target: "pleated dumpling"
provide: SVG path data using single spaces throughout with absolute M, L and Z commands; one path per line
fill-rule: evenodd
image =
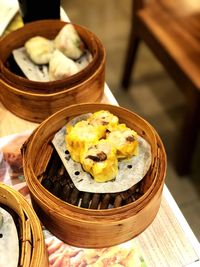
M 66 78 L 77 73 L 79 70 L 75 62 L 69 58 L 64 55 L 63 53 L 58 50 L 55 50 L 52 55 L 49 62 L 49 80 L 52 81 L 61 79 Z
M 53 53 L 55 48 L 54 45 L 53 41 L 52 41 L 40 36 L 30 38 L 27 42 L 26 40 L 25 46 L 24 44 L 27 53 L 31 60 L 36 64 L 48 64 L 52 54 Z
M 55 39 L 55 44 L 56 48 L 62 52 L 68 57 L 72 59 L 77 59 L 81 57 L 84 51 L 84 44 L 80 38 L 76 30 L 73 25 L 69 24 L 67 24 L 62 28 L 58 34 Z
M 99 110 L 101 111 L 94 112 L 88 119 L 88 121 L 91 125 L 96 126 L 100 126 L 102 127 L 104 131 L 104 136 L 106 133 L 106 131 L 110 131 L 117 125 L 118 125 L 119 120 L 118 117 L 114 115 L 108 111 L 104 110 Z
M 67 148 L 70 153 L 71 156 L 74 161 L 80 162 L 80 158 L 83 152 L 86 149 L 91 145 L 97 141 L 98 141 L 100 137 L 98 132 L 96 128 L 91 125 L 86 121 L 79 121 L 81 122 L 76 123 L 74 127 L 72 127 L 70 131 L 66 136 L 66 142 Z
M 90 173 L 96 182 L 105 182 L 111 180 L 112 180 L 117 176 L 118 170 L 118 161 L 116 155 L 116 150 L 107 140 L 103 139 L 102 139 L 92 145 L 86 149 L 82 155 L 81 160 L 82 165 L 84 170 Z
M 118 124 L 111 132 L 107 132 L 107 139 L 116 149 L 116 153 L 118 158 L 128 158 L 138 154 L 138 146 L 137 133 L 129 128 L 124 124 Z

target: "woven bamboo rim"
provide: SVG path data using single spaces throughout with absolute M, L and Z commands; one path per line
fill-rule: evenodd
M 60 29 L 68 23 L 58 20 L 44 20 L 26 24 L 25 26 L 5 36 L 0 42 L 0 93 L 2 102 L 6 108 L 18 116 L 31 121 L 38 122 L 42 121 L 55 112 L 71 104 L 87 102 L 100 102 L 103 96 L 105 77 L 105 49 L 96 35 L 85 28 L 81 26 L 73 24 L 81 37 L 88 47 L 93 56 L 92 60 L 86 68 L 72 76 L 61 80 L 50 82 L 40 82 L 32 81 L 17 75 L 10 71 L 6 65 L 7 60 L 13 49 L 23 46 L 25 41 L 31 37 L 38 35 L 50 38 L 54 38 Z
M 0 182 L 0 204 L 4 204 L 15 212 L 19 216 L 20 220 L 20 231 L 19 235 L 21 247 L 20 248 L 20 255 L 19 266 L 26 267 L 36 267 L 34 266 L 43 267 L 48 267 L 48 260 L 44 240 L 44 238 L 40 222 L 32 208 L 20 193 L 19 193 L 10 187 Z
M 31 192 L 33 205 L 39 217 L 47 228 L 61 239 L 70 244 L 85 247 L 103 247 L 118 244 L 127 240 L 141 233 L 154 219 L 159 209 L 166 170 L 166 154 L 162 142 L 155 131 L 150 124 L 134 113 L 120 107 L 104 104 L 97 104 L 91 103 L 87 104 L 74 105 L 60 111 L 53 115 L 41 124 L 24 146 L 23 152 L 24 170 L 27 184 Z M 47 165 L 47 161 L 52 151 L 52 147 L 49 142 L 57 131 L 72 117 L 89 112 L 92 112 L 104 109 L 108 110 L 119 117 L 129 127 L 134 129 L 151 144 L 152 152 L 152 164 L 142 184 L 144 193 L 140 198 L 133 202 L 124 206 L 112 209 L 94 210 L 87 209 L 75 206 L 65 202 L 57 198 L 43 187 L 37 177 L 43 173 Z M 37 159 L 33 156 L 37 154 Z

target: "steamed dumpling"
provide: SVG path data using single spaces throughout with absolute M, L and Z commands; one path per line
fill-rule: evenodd
M 81 157 L 81 162 L 83 167 L 85 171 L 89 172 L 93 177 L 96 182 L 105 182 L 111 180 L 112 180 L 117 176 L 118 170 L 118 161 L 116 155 L 116 150 L 106 139 L 102 139 L 92 145 L 86 150 L 83 153 Z
M 49 62 L 49 80 L 52 81 L 62 79 L 70 76 L 77 73 L 79 70 L 75 62 L 69 58 L 64 55 L 63 53 L 58 50 L 55 50 L 52 55 Z
M 73 160 L 78 162 L 82 161 L 80 159 L 83 152 L 89 146 L 95 142 L 97 142 L 101 136 L 99 136 L 99 134 L 98 129 L 89 124 L 87 121 L 81 121 L 77 123 L 76 123 L 74 127 L 72 127 L 70 131 L 66 136 L 66 140 L 67 148 L 70 153 Z
M 30 38 L 25 44 L 25 48 L 28 55 L 33 62 L 37 64 L 48 64 L 51 56 L 55 48 L 54 45 L 53 41 L 52 41 L 40 36 L 35 36 L 37 37 Z
M 107 139 L 112 145 L 112 146 L 116 148 L 117 157 L 122 159 L 123 158 L 128 158 L 138 154 L 138 146 L 137 133 L 133 130 L 125 126 L 127 125 L 123 124 L 118 124 L 111 132 L 107 132 Z
M 106 110 L 101 110 L 96 112 L 95 112 L 88 118 L 88 122 L 92 125 L 98 127 L 96 126 L 100 126 L 104 128 L 104 134 L 106 134 L 106 131 L 111 131 L 114 126 L 118 125 L 119 120 L 117 116 L 113 115 L 113 114 Z
M 62 52 L 68 57 L 73 59 L 77 59 L 80 58 L 83 53 L 84 49 L 84 44 L 77 33 L 75 29 L 72 24 L 67 24 L 62 28 L 58 34 L 55 39 L 55 44 L 56 48 Z

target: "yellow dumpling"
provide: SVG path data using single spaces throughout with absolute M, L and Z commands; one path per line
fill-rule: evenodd
M 105 128 L 104 126 L 99 124 L 100 125 L 96 124 L 91 124 L 88 120 L 84 119 L 79 121 L 78 121 L 75 123 L 71 122 L 74 120 L 68 122 L 66 126 L 66 129 L 67 133 L 70 133 L 71 131 L 78 122 L 83 122 L 84 127 L 86 125 L 91 125 L 91 126 L 96 128 L 96 130 L 98 133 L 99 138 L 101 138 L 105 136 Z M 81 123 L 80 126 L 82 125 Z
M 81 121 L 77 123 L 76 123 L 74 127 L 72 127 L 70 131 L 66 136 L 66 142 L 67 148 L 70 153 L 73 160 L 79 162 L 80 162 L 80 156 L 82 152 L 86 150 L 85 149 L 95 142 L 99 140 L 100 137 L 99 134 L 98 130 L 87 122 L 88 121 Z
M 87 150 L 86 149 L 82 155 L 81 160 L 82 165 L 85 171 L 89 172 L 93 177 L 96 182 L 105 182 L 111 180 L 115 178 L 118 172 L 118 161 L 116 155 L 116 150 L 107 140 L 103 139 L 90 146 Z
M 104 135 L 106 134 L 106 130 L 107 130 L 111 131 L 113 127 L 115 127 L 119 122 L 119 121 L 118 117 L 112 114 L 108 111 L 104 110 L 101 110 L 94 113 L 88 118 L 88 121 L 91 125 L 96 126 L 101 126 L 101 131 L 104 131 Z
M 119 124 L 109 133 L 107 133 L 107 139 L 116 149 L 116 153 L 118 158 L 127 158 L 132 156 L 137 155 L 138 151 L 138 147 L 137 134 L 134 130 L 132 130 L 129 128 L 124 124 Z

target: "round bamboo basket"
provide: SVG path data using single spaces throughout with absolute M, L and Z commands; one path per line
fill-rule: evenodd
M 96 248 L 110 246 L 121 243 L 130 239 L 142 232 L 150 225 L 157 213 L 160 205 L 166 170 L 166 154 L 162 143 L 158 135 L 149 123 L 136 114 L 121 107 L 105 104 L 88 103 L 86 104 L 73 105 L 56 113 L 43 122 L 32 135 L 23 147 L 23 159 L 25 178 L 31 194 L 33 206 L 41 221 L 55 236 L 72 245 L 83 247 L 89 247 Z M 139 135 L 147 140 L 151 146 L 152 154 L 152 161 L 149 171 L 140 183 L 139 196 L 135 199 L 131 198 L 131 189 L 119 195 L 115 198 L 115 202 L 129 194 L 128 201 L 123 205 L 118 205 L 113 208 L 108 208 L 104 205 L 109 197 L 107 193 L 103 198 L 100 209 L 84 208 L 78 205 L 80 198 L 76 203 L 72 201 L 66 202 L 57 197 L 46 189 L 42 184 L 42 181 L 47 172 L 49 161 L 55 176 L 60 172 L 54 170 L 59 165 L 57 159 L 53 158 L 54 149 L 51 143 L 55 133 L 62 127 L 72 118 L 81 114 L 98 111 L 99 110 L 107 110 L 119 117 L 120 122 L 126 123 L 127 126 L 137 131 Z M 92 201 L 99 194 L 94 194 L 91 198 Z M 72 192 L 72 196 L 77 191 L 76 187 Z
M 36 266 L 41 267 L 45 267 L 49 266 L 48 263 L 48 259 L 45 246 L 43 233 L 40 222 L 32 207 L 28 203 L 21 194 L 10 187 L 0 182 L 0 205 L 4 205 L 11 209 L 18 216 L 19 226 L 19 233 L 20 251 L 19 266 L 26 267 L 34 267 Z
M 10 58 L 14 49 L 22 47 L 27 40 L 34 36 L 42 36 L 53 40 L 63 26 L 68 23 L 58 20 L 43 20 L 26 24 L 24 27 L 10 33 L 0 40 L 0 90 L 1 100 L 6 108 L 18 116 L 34 122 L 40 122 L 47 118 L 48 116 L 65 107 L 72 104 L 87 102 L 98 102 L 102 99 L 105 79 L 105 50 L 101 42 L 94 33 L 81 26 L 73 24 L 81 38 L 92 55 L 92 60 L 86 68 L 76 74 L 64 79 L 51 82 L 38 82 L 30 80 L 17 74 L 15 63 Z

